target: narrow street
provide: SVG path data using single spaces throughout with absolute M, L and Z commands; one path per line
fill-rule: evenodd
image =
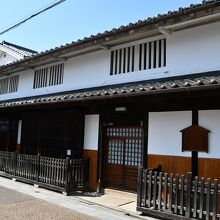
M 93 220 L 97 219 L 86 215 L 76 212 L 70 209 L 64 208 L 60 206 L 26 195 L 0 186 L 0 219 L 3 220 L 39 220 L 37 219 L 44 220 L 60 220 L 58 219 L 67 220 L 76 220 L 74 219 L 81 220 Z
M 117 200 L 119 200 L 118 194 L 116 193 L 107 192 L 105 196 L 101 197 L 93 195 L 82 194 L 69 196 L 66 196 L 62 194 L 41 188 L 37 188 L 32 185 L 26 184 L 16 181 L 11 180 L 6 178 L 0 177 L 0 219 L 4 220 L 70 220 L 74 219 L 81 220 L 94 220 L 98 219 L 107 220 L 124 220 L 141 219 L 148 220 L 153 218 L 141 216 L 137 213 L 133 212 L 133 203 L 125 205 L 122 207 Z M 133 201 L 133 196 L 129 196 L 129 200 Z M 126 200 L 120 199 L 122 203 Z

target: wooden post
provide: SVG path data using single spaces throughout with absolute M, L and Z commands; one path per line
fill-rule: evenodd
M 178 205 L 179 191 L 179 176 L 180 175 L 176 174 L 175 179 L 175 197 L 174 201 L 175 205 L 174 209 L 174 213 L 177 214 L 178 209 Z
M 180 194 L 180 215 L 183 215 L 183 211 L 184 201 L 184 182 L 185 176 L 183 175 L 181 175 L 181 181 L 180 185 L 181 183 Z
M 197 196 L 198 192 L 198 178 L 196 175 L 194 185 L 194 192 L 193 207 L 193 218 L 196 218 L 197 216 L 197 198 L 198 194 Z
M 168 175 L 169 174 L 165 173 L 164 180 L 164 202 L 163 211 L 166 211 L 167 209 L 167 195 L 168 181 Z
M 154 178 L 153 193 L 153 209 L 156 209 L 156 203 L 157 189 L 157 172 L 154 172 Z
M 35 177 L 37 182 L 39 182 L 40 170 L 40 153 L 37 154 L 36 163 L 36 171 L 35 175 L 37 175 Z
M 207 179 L 207 183 L 206 188 L 207 186 L 206 191 L 207 189 L 206 198 L 206 218 L 204 219 L 209 220 L 210 210 L 210 203 L 211 197 L 210 199 L 211 195 L 211 179 L 209 178 Z
M 169 212 L 172 212 L 173 198 L 173 175 L 171 172 L 170 177 L 169 185 L 170 183 L 169 190 L 169 210 L 168 208 Z
M 199 219 L 202 219 L 203 215 L 203 207 L 204 193 L 204 184 L 205 186 L 204 182 L 204 178 L 202 176 L 201 180 L 200 193 L 200 201 L 199 208 L 200 206 L 199 211 Z
M 159 182 L 158 197 L 158 210 L 160 211 L 161 210 L 161 206 L 162 192 L 162 180 L 163 174 L 161 171 L 159 174 Z
M 148 207 L 150 208 L 151 207 L 151 203 L 152 191 L 152 171 L 150 171 L 149 174 L 149 179 L 148 190 L 147 194 L 148 192 Z
M 214 187 L 213 192 L 214 190 L 213 195 L 213 203 L 212 205 L 213 209 L 213 213 L 212 220 L 216 220 L 217 218 L 217 203 L 218 189 L 218 179 L 214 179 Z
M 137 195 L 137 207 L 141 207 L 142 199 L 142 189 L 143 173 L 143 168 L 141 165 L 138 169 L 138 180 Z
M 15 150 L 14 155 L 13 167 L 14 171 L 14 176 L 16 176 L 17 166 L 17 153 Z
M 187 181 L 186 196 L 186 204 L 185 217 L 190 218 L 191 208 L 191 196 L 192 180 L 192 173 L 187 173 Z
M 63 194 L 66 195 L 68 195 L 70 193 L 69 180 L 70 166 L 70 159 L 68 156 L 66 159 L 65 175 L 65 186 Z
M 146 206 L 146 201 L 147 197 L 146 199 L 147 191 L 146 192 L 147 188 L 147 178 L 148 170 L 145 169 L 141 172 L 143 172 L 142 179 L 142 191 L 143 203 L 142 203 L 145 208 Z

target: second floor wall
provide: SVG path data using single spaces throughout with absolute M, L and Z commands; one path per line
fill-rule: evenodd
M 17 91 L 8 89 L 7 92 L 0 95 L 0 100 L 4 100 L 25 97 L 41 95 L 60 92 L 103 86 L 154 79 L 213 71 L 220 70 L 220 60 L 219 56 L 220 46 L 220 22 L 214 23 L 193 28 L 176 32 L 166 38 L 162 35 L 125 44 L 114 47 L 109 50 L 101 50 L 72 58 L 64 62 L 60 62 L 63 66 L 63 73 L 60 66 L 55 68 L 53 64 L 32 69 L 16 73 L 12 75 L 19 75 L 18 80 Z M 36 71 L 43 76 L 43 79 L 47 78 L 48 82 L 45 82 L 44 86 L 34 86 L 34 82 L 37 78 Z M 61 81 L 57 83 L 50 83 L 51 71 L 55 73 L 57 70 L 61 75 L 55 77 L 62 77 Z M 0 88 L 2 86 L 0 78 Z

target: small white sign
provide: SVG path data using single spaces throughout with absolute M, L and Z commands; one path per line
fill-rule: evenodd
M 67 151 L 67 155 L 70 156 L 71 156 L 71 150 L 69 148 Z
M 122 112 L 127 110 L 126 107 L 115 107 L 115 111 L 120 112 Z

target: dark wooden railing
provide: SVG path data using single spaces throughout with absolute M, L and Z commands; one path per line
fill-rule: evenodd
M 219 210 L 220 194 L 219 187 L 217 178 L 211 182 L 211 179 L 206 179 L 197 177 L 193 178 L 191 173 L 187 173 L 186 175 L 176 175 L 159 172 L 153 172 L 150 170 L 139 168 L 138 179 L 137 210 L 148 215 L 155 216 L 167 219 L 211 219 L 215 220 L 220 218 L 220 208 Z
M 89 169 L 89 159 L 71 159 L 67 158 L 65 159 L 61 159 L 46 157 L 38 155 L 30 155 L 20 154 L 13 152 L 6 152 L 0 151 L 0 176 L 11 178 L 25 182 L 35 184 L 43 187 L 62 192 L 68 194 L 72 192 L 77 190 L 86 189 L 88 185 Z

